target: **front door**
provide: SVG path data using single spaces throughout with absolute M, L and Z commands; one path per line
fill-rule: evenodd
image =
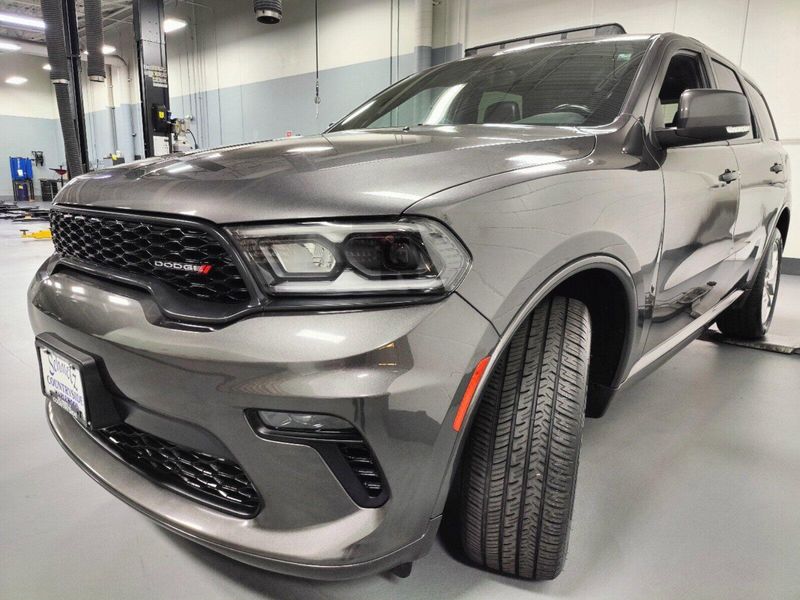
M 739 193 L 736 157 L 726 141 L 672 148 L 666 151 L 662 168 L 665 198 L 665 217 L 661 259 L 654 293 L 652 319 L 645 350 L 654 348 L 688 325 L 718 303 L 735 285 L 734 265 L 731 259 Z M 680 96 L 685 89 L 709 87 L 709 81 L 701 54 L 682 49 L 670 58 L 663 76 L 654 117 L 654 127 L 673 127 Z

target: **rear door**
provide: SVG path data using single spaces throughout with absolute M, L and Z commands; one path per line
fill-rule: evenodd
M 766 103 L 758 90 L 739 75 L 734 69 L 712 56 L 711 63 L 717 88 L 745 93 L 750 103 L 752 126 L 751 133 L 744 137 L 731 140 L 730 144 L 737 159 L 740 187 L 740 196 L 733 238 L 736 274 L 739 279 L 755 268 L 766 244 L 770 225 L 774 221 L 781 206 L 785 192 L 785 175 L 783 171 L 784 159 Z
M 665 195 L 665 218 L 662 251 L 654 293 L 652 318 L 645 351 L 659 345 L 714 307 L 736 284 L 731 259 L 739 193 L 738 180 L 727 182 L 720 175 L 738 170 L 734 152 L 725 141 L 670 148 L 663 153 L 662 171 Z M 700 48 L 679 47 L 665 57 L 657 81 L 657 100 L 652 102 L 652 128 L 673 126 L 680 96 L 685 89 L 710 87 L 709 66 Z

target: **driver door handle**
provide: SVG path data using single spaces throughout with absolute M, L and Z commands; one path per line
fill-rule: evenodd
M 783 164 L 777 162 L 770 167 L 770 171 L 777 174 L 783 171 L 785 169 L 784 168 Z
M 732 182 L 736 180 L 739 176 L 737 171 L 733 171 L 727 168 L 723 173 L 719 175 L 719 180 L 727 184 Z

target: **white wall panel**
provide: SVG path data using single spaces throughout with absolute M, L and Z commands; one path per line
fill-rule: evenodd
M 309 0 L 299 0 L 285 4 L 283 21 L 278 25 L 264 25 L 255 21 L 251 3 L 218 1 L 210 4 L 211 10 L 196 9 L 189 5 L 179 5 L 168 10 L 169 14 L 188 20 L 190 26 L 167 37 L 169 66 L 171 79 L 171 95 L 178 96 L 193 92 L 243 85 L 312 72 L 315 68 L 314 27 L 314 2 Z M 397 30 L 390 20 L 390 3 L 376 0 L 328 0 L 319 4 L 319 18 L 320 69 L 324 70 L 386 58 L 397 51 L 396 36 Z M 415 36 L 414 0 L 401 0 L 400 5 L 400 54 L 412 53 Z M 186 56 L 193 54 L 193 38 L 196 34 L 199 45 L 198 60 L 202 61 L 206 80 L 188 90 L 189 80 L 185 71 L 196 68 L 186 63 Z
M 674 30 L 688 36 L 698 39 L 730 60 L 737 63 L 741 54 L 747 9 L 750 0 L 678 0 L 676 6 L 676 18 Z
M 12 191 L 8 157 L 15 156 L 30 158 L 33 150 L 44 151 L 45 167 L 34 167 L 35 192 L 37 199 L 40 193 L 39 178 L 53 178 L 51 167 L 55 168 L 64 163 L 63 145 L 60 141 L 60 132 L 54 93 L 48 72 L 41 68 L 47 62 L 46 58 L 0 52 L 0 196 L 9 196 Z M 19 86 L 6 84 L 5 79 L 13 75 L 26 77 L 28 82 Z
M 673 30 L 676 16 L 676 0 L 595 0 L 593 18 L 592 22 L 598 23 L 611 22 L 619 22 L 630 33 L 649 33 Z M 701 3 L 704 0 L 696 0 Z
M 49 73 L 41 67 L 47 62 L 47 58 L 0 52 L 0 115 L 52 119 L 57 117 L 57 110 L 55 102 L 55 97 L 49 77 Z M 23 85 L 16 86 L 5 83 L 6 78 L 14 75 L 26 77 L 29 81 Z
M 753 77 L 766 96 L 776 122 L 779 134 L 783 138 L 800 140 L 800 77 L 797 73 L 800 60 L 800 0 L 751 0 L 744 42 L 742 68 Z
M 568 2 L 556 0 L 541 0 L 525 2 L 518 0 L 472 0 L 468 5 L 468 15 L 466 31 L 466 46 L 468 47 L 500 40 L 526 36 L 536 32 L 544 32 L 573 27 L 577 24 L 591 24 L 594 0 L 576 0 Z

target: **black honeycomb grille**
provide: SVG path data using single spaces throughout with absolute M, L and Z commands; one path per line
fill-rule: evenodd
M 214 508 L 243 517 L 250 518 L 256 515 L 261 505 L 260 497 L 246 474 L 239 465 L 228 459 L 213 456 L 197 451 L 181 447 L 125 424 L 120 424 L 97 432 L 129 464 L 151 478 L 175 491 Z
M 152 277 L 164 283 L 183 295 L 200 300 L 228 304 L 244 303 L 250 299 L 250 294 L 238 269 L 225 249 L 209 232 L 180 225 L 165 225 L 139 221 L 66 212 L 53 210 L 50 214 L 52 236 L 56 251 L 63 256 L 77 259 L 98 265 L 112 267 L 130 273 Z M 210 267 L 205 274 L 173 268 L 175 263 Z M 172 268 L 155 265 L 156 261 L 174 264 Z

